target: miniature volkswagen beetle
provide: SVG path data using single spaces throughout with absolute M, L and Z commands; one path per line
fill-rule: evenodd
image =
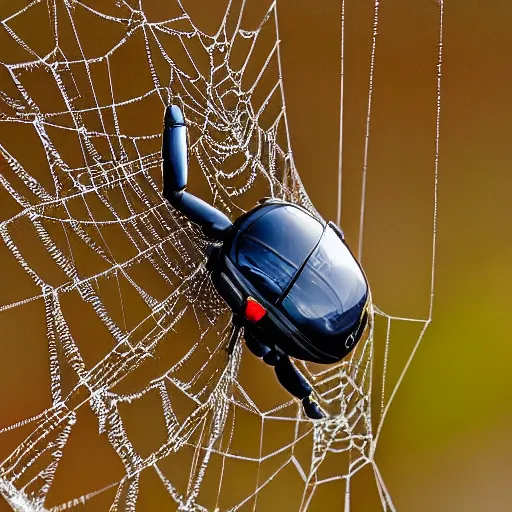
M 332 222 L 327 223 L 298 205 L 274 198 L 263 198 L 255 208 L 242 215 L 233 222 L 220 211 L 186 191 L 187 181 L 187 148 L 185 120 L 179 106 L 171 105 L 165 111 L 162 149 L 163 165 L 163 194 L 170 204 L 203 230 L 212 241 L 208 264 L 214 286 L 233 312 L 234 335 L 229 346 L 236 341 L 239 329 L 243 327 L 246 345 L 252 353 L 274 368 L 279 382 L 292 395 L 302 401 L 305 414 L 312 419 L 321 419 L 327 415 L 311 397 L 312 387 L 289 358 L 325 364 L 338 362 L 355 347 L 367 325 L 370 303 L 369 287 L 364 272 L 346 244 L 342 231 Z

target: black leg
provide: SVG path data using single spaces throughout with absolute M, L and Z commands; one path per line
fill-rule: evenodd
M 282 386 L 291 394 L 301 400 L 305 398 L 311 394 L 312 388 L 304 377 L 294 365 L 293 365 L 288 356 L 284 355 L 279 359 L 275 365 L 275 372 L 278 379 Z
M 277 378 L 281 385 L 293 396 L 301 400 L 306 414 L 309 418 L 316 419 L 323 419 L 325 416 L 321 409 L 310 397 L 312 390 L 310 385 L 302 374 L 293 364 L 287 355 L 277 348 L 271 348 L 261 343 L 253 336 L 250 333 L 246 332 L 244 337 L 248 348 L 256 356 L 262 358 L 265 363 L 274 367 Z
M 256 339 L 251 333 L 246 330 L 244 333 L 244 338 L 247 346 L 252 353 L 256 356 L 260 358 L 264 358 L 271 350 L 271 348 L 265 345 Z
M 208 236 L 216 240 L 222 241 L 233 225 L 228 217 L 212 206 L 186 191 L 188 170 L 187 155 L 186 127 L 182 113 L 178 106 L 173 105 L 166 108 L 162 144 L 163 172 L 163 195 L 176 209 L 182 213 L 191 221 L 199 225 Z
M 275 366 L 276 375 L 282 386 L 294 396 L 300 399 L 302 402 L 304 410 L 307 416 L 312 419 L 321 419 L 326 416 L 316 402 L 311 399 L 312 388 L 302 374 L 293 364 L 287 356 L 283 355 L 279 360 Z
M 230 355 L 232 354 L 235 347 L 235 345 L 238 339 L 241 327 L 235 323 L 233 323 L 229 341 L 227 349 L 228 354 Z

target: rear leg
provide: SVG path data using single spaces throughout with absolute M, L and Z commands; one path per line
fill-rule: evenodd
M 308 417 L 312 419 L 320 419 L 325 418 L 325 414 L 316 402 L 310 398 L 313 390 L 303 375 L 294 365 L 286 354 L 276 346 L 270 347 L 262 343 L 253 335 L 246 331 L 245 336 L 246 345 L 253 354 L 262 359 L 268 365 L 273 366 L 278 380 L 283 387 L 293 396 L 301 400 L 305 412 Z

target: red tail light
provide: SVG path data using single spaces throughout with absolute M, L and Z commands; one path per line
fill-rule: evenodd
M 260 321 L 266 313 L 266 309 L 262 306 L 254 299 L 251 297 L 249 297 L 246 302 L 244 314 L 246 319 L 254 323 Z

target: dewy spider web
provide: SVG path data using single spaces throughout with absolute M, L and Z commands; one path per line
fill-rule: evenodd
M 137 1 L 121 2 L 36 0 L 24 6 L 12 1 L 1 12 L 5 43 L 0 71 L 0 153 L 5 161 L 0 178 L 2 256 L 7 275 L 0 308 L 2 326 L 13 313 L 39 321 L 45 330 L 15 341 L 26 345 L 32 337 L 47 353 L 48 403 L 35 414 L 0 429 L 1 446 L 9 448 L 0 466 L 0 492 L 15 510 L 64 510 L 86 505 L 92 510 L 135 510 L 149 493 L 163 496 L 154 509 L 207 510 L 270 509 L 272 486 L 281 479 L 301 481 L 302 495 L 287 500 L 297 509 L 311 508 L 319 489 L 331 482 L 346 481 L 346 511 L 350 508 L 350 481 L 364 466 L 372 467 L 383 510 L 395 509 L 373 458 L 384 416 L 404 373 L 388 399 L 372 396 L 374 333 L 345 361 L 327 368 L 298 362 L 331 418 L 318 423 L 307 420 L 298 404 L 272 386 L 273 405 L 255 398 L 253 380 L 243 366 L 251 362 L 239 342 L 230 358 L 225 354 L 231 315 L 212 288 L 205 266 L 206 241 L 199 231 L 165 203 L 161 197 L 160 140 L 164 105 L 181 104 L 189 127 L 191 187 L 234 218 L 264 196 L 281 197 L 313 209 L 295 169 L 290 146 L 281 75 L 277 10 L 274 2 L 260 21 L 251 26 L 244 16 L 245 2 L 230 2 L 218 32 L 212 36 L 198 29 L 179 0 L 165 7 L 163 19 Z M 78 472 L 77 439 L 93 416 L 91 431 L 103 441 L 93 465 L 106 467 L 107 480 L 66 479 L 66 472 Z M 384 378 L 392 323 L 416 321 L 421 327 L 411 358 L 431 318 L 423 320 L 392 317 L 375 308 L 374 314 L 386 322 Z M 368 105 L 366 149 L 367 154 L 379 5 L 376 1 Z M 439 45 L 435 177 L 437 183 L 442 36 Z M 16 366 L 18 361 L 8 359 L 1 364 Z

